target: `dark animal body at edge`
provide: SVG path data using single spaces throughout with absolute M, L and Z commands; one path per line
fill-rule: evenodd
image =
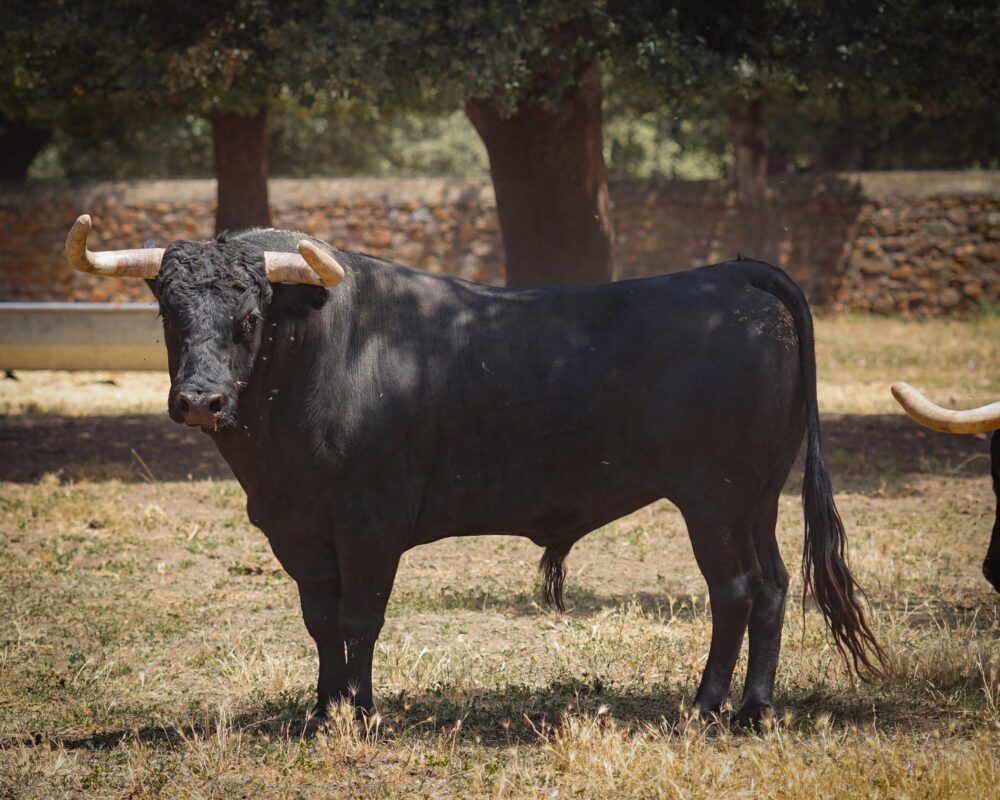
M 982 566 L 984 576 L 997 592 L 1000 592 L 1000 430 L 992 432 L 990 441 L 991 459 L 991 472 L 993 489 L 996 500 L 996 513 L 991 537 L 986 556 Z
M 371 708 L 371 657 L 402 551 L 452 535 L 519 534 L 546 548 L 542 563 L 547 597 L 561 605 L 562 560 L 582 535 L 661 497 L 675 502 L 685 518 L 700 569 L 708 581 L 713 610 L 713 643 L 696 703 L 703 713 L 716 713 L 725 699 L 745 630 L 750 629 L 750 658 L 743 703 L 735 719 L 753 724 L 770 707 L 788 579 L 773 535 L 779 494 L 807 431 L 805 577 L 842 653 L 849 653 L 855 667 L 877 673 L 882 655 L 864 620 L 844 558 L 845 539 L 820 447 L 811 316 L 804 297 L 788 276 L 765 263 L 741 260 L 654 278 L 578 287 L 499 289 L 401 267 L 362 254 L 332 251 L 347 276 L 335 289 L 283 284 L 261 292 L 259 342 L 234 411 L 211 435 L 246 492 L 248 516 L 265 532 L 278 559 L 298 584 L 305 622 L 320 651 L 319 705 L 349 695 L 360 708 Z M 167 317 L 174 275 L 197 269 L 197 259 L 236 263 L 262 282 L 262 250 L 293 250 L 302 233 L 253 230 L 213 243 L 175 243 L 167 250 L 154 288 Z M 192 371 L 187 353 L 213 334 L 190 330 L 167 337 L 173 384 L 202 395 L 234 389 L 213 384 L 212 368 Z M 184 303 L 210 305 L 227 290 L 208 284 L 201 290 L 184 287 Z M 221 375 L 227 356 L 223 344 L 201 359 Z M 235 318 L 198 323 L 218 333 Z

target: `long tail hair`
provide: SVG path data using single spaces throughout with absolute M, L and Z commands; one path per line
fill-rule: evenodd
M 793 318 L 798 336 L 801 362 L 800 366 L 807 409 L 807 450 L 803 492 L 803 505 L 805 526 L 802 568 L 804 580 L 804 596 L 811 594 L 824 618 L 840 654 L 858 676 L 865 680 L 887 676 L 888 671 L 887 656 L 875 637 L 866 619 L 860 599 L 864 594 L 849 569 L 846 558 L 847 538 L 843 523 L 834 502 L 831 479 L 823 456 L 817 398 L 814 335 L 811 313 L 801 290 L 784 272 L 758 262 L 742 262 L 753 285 L 778 297 L 787 307 Z

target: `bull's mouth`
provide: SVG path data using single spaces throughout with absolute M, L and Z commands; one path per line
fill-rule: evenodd
M 179 424 L 192 428 L 198 429 L 206 433 L 218 433 L 235 426 L 235 419 L 228 415 L 214 419 L 210 422 L 197 422 L 177 419 L 171 414 L 171 419 Z
M 216 433 L 227 428 L 232 427 L 232 423 L 218 420 L 210 424 L 184 423 L 189 427 L 197 428 L 206 433 Z

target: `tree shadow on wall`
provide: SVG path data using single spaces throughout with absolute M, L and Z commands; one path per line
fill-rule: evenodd
M 629 278 L 677 272 L 742 256 L 772 261 L 790 273 L 815 306 L 830 304 L 855 238 L 857 223 L 864 201 L 859 182 L 845 175 L 830 174 L 811 176 L 773 176 L 770 180 L 770 206 L 765 208 L 739 204 L 729 181 L 616 181 L 611 184 L 620 277 Z

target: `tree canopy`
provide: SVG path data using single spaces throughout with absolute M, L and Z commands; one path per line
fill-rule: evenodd
M 617 52 L 613 62 L 616 88 L 630 107 L 647 111 L 665 106 L 683 121 L 714 119 L 721 130 L 733 102 L 761 101 L 772 146 L 779 152 L 778 167 L 955 166 L 995 163 L 1000 157 L 1000 146 L 977 134 L 988 121 L 996 119 L 1000 51 L 995 44 L 1000 34 L 1000 4 L 982 0 L 903 0 L 888 5 L 856 0 L 753 0 L 724 7 L 688 0 L 663 4 L 650 0 L 611 2 L 608 10 L 618 27 Z M 957 135 L 955 120 L 963 117 L 969 122 L 965 135 Z
M 271 137 L 272 166 L 280 174 L 306 174 L 314 163 L 324 175 L 385 170 L 457 174 L 478 163 L 464 144 L 454 160 L 439 146 L 440 156 L 416 162 L 407 154 L 422 141 L 435 142 L 442 127 L 434 119 L 460 108 L 466 96 L 486 97 L 509 112 L 532 87 L 539 62 L 552 57 L 571 64 L 599 56 L 611 77 L 605 96 L 609 166 L 614 174 L 702 176 L 724 170 L 730 146 L 724 107 L 730 97 L 764 95 L 774 169 L 990 166 L 1000 160 L 995 130 L 1000 119 L 996 88 L 1000 12 L 996 3 L 903 0 L 893 3 L 764 0 L 725 8 L 697 2 L 499 2 L 281 3 L 247 0 L 167 5 L 141 0 L 97 4 L 12 0 L 0 9 L 0 118 L 58 132 L 35 171 L 42 175 L 92 175 L 112 148 L 122 155 L 112 174 L 205 174 L 211 171 L 210 130 L 196 120 L 215 107 L 247 112 L 266 106 L 276 121 Z M 588 33 L 554 55 L 544 32 L 572 20 Z M 448 141 L 470 142 L 471 128 L 444 134 Z

